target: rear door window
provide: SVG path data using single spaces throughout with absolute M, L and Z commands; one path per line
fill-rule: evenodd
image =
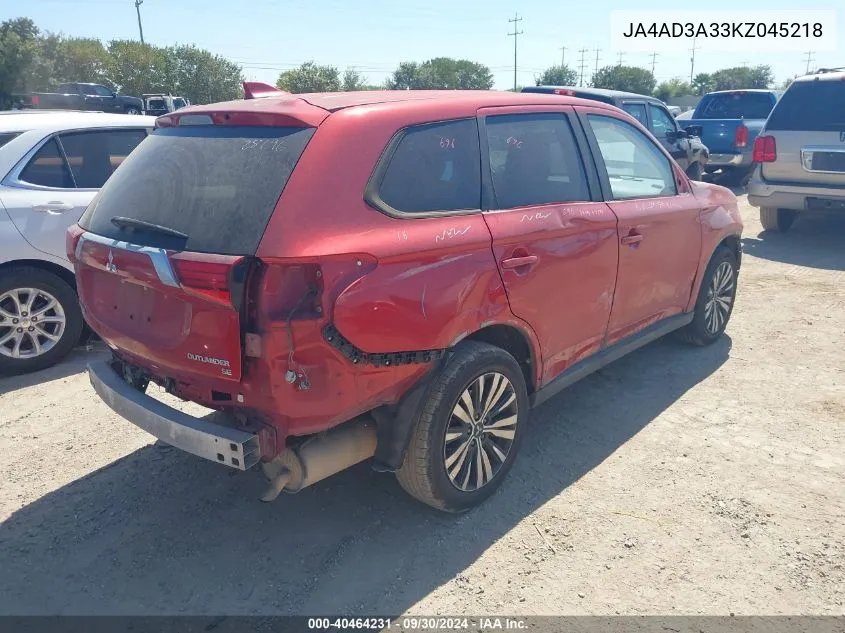
M 766 131 L 845 131 L 845 81 L 836 78 L 835 80 L 801 81 L 793 82 L 784 94 L 772 112 L 766 126 Z
M 408 213 L 444 212 L 462 210 L 476 210 L 480 208 L 481 185 L 481 172 L 477 122 L 474 118 L 464 120 L 414 126 L 405 130 L 397 144 L 382 175 L 378 190 L 381 201 L 391 210 Z M 383 206 L 379 201 L 375 201 L 376 206 Z
M 773 98 L 771 94 L 767 93 L 737 91 L 739 92 L 716 93 L 704 96 L 695 113 L 695 119 L 766 119 L 773 108 Z
M 622 109 L 633 117 L 641 124 L 648 129 L 648 122 L 646 112 L 645 104 L 641 103 L 622 103 Z
M 676 132 L 676 125 L 673 118 L 663 108 L 650 104 L 649 107 L 652 119 L 652 133 L 659 139 L 667 139 L 668 134 Z
M 101 188 L 114 171 L 140 142 L 146 138 L 147 133 L 145 129 L 129 129 L 125 130 L 104 130 L 68 133 L 59 137 L 76 184 L 77 188 Z
M 590 197 L 584 169 L 568 119 L 564 114 L 542 114 L 493 115 L 486 118 L 485 127 L 488 141 L 492 182 L 499 208 L 508 208 L 574 201 L 588 201 Z
M 146 245 L 200 252 L 239 255 L 254 255 L 277 202 L 296 164 L 314 132 L 314 128 L 210 126 L 158 128 L 128 156 L 122 166 L 106 184 L 80 220 L 83 228 L 99 235 Z M 116 217 L 126 217 L 169 228 L 187 235 L 187 239 L 169 237 L 158 233 L 121 230 L 110 221 Z
M 28 184 L 46 187 L 70 189 L 74 187 L 74 183 L 66 161 L 55 138 L 52 138 L 42 146 L 30 160 L 19 176 L 19 180 Z

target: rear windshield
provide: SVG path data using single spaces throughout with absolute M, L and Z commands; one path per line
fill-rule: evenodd
M 808 131 L 845 130 L 845 81 L 837 80 L 821 80 L 817 81 L 800 81 L 792 83 L 779 102 L 766 125 L 767 131 Z
M 14 132 L 12 133 L 0 133 L 0 148 L 6 144 L 18 136 L 21 132 Z
M 774 101 L 771 93 L 745 92 L 736 92 L 712 94 L 703 97 L 695 113 L 695 119 L 766 119 L 771 111 Z
M 111 238 L 163 248 L 234 255 L 251 255 L 255 253 L 274 208 L 298 160 L 314 132 L 314 128 L 238 127 L 208 126 L 158 129 L 138 146 L 115 172 L 82 217 L 80 223 L 86 230 Z M 121 229 L 110 221 L 116 217 L 124 217 L 158 225 L 186 234 L 187 240 L 145 230 Z

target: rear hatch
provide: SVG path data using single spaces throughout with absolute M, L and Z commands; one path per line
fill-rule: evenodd
M 841 73 L 837 73 L 812 79 L 793 82 L 778 103 L 766 124 L 763 135 L 774 137 L 775 161 L 762 163 L 762 175 L 765 180 L 824 185 L 845 185 L 845 82 Z
M 728 153 L 736 153 L 751 145 L 754 131 L 759 130 L 771 111 L 774 102 L 771 94 L 764 92 L 735 91 L 714 93 L 704 96 L 696 109 L 694 118 L 683 123 L 684 127 L 695 125 L 702 127 L 701 141 L 708 147 L 711 154 Z M 744 126 L 748 129 L 744 132 L 736 130 Z M 750 139 L 748 132 L 752 132 Z
M 224 121 L 239 117 L 187 114 L 173 127 L 158 127 L 116 170 L 68 237 L 68 250 L 76 266 L 78 287 L 86 319 L 105 340 L 160 375 L 199 376 L 237 382 L 241 377 L 245 287 L 259 242 L 290 175 L 316 129 L 289 122 L 273 126 L 231 125 Z

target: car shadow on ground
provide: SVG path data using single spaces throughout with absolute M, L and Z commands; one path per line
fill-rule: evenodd
M 44 370 L 23 374 L 4 374 L 0 371 L 0 395 L 11 393 L 15 391 L 36 385 L 62 379 L 86 371 L 86 366 L 90 362 L 107 356 L 108 350 L 104 344 L 97 342 L 88 347 L 83 345 L 72 350 L 70 354 L 57 364 Z
M 732 341 L 726 336 L 707 348 L 688 347 L 671 339 L 659 340 L 585 379 L 534 411 L 519 458 L 502 488 L 488 502 L 464 515 L 443 515 L 410 499 L 391 476 L 374 473 L 364 463 L 296 494 L 265 505 L 256 500 L 266 484 L 257 472 L 234 473 L 161 444 L 147 446 L 49 494 L 14 513 L 0 528 L 0 613 L 101 614 L 344 614 L 401 613 L 462 572 L 522 520 L 599 465 L 689 390 L 716 371 L 728 358 Z
M 795 265 L 831 270 L 845 270 L 845 216 L 828 214 L 808 215 L 799 216 L 790 230 L 786 233 L 764 231 L 753 237 L 746 237 L 742 239 L 743 252 L 754 257 Z

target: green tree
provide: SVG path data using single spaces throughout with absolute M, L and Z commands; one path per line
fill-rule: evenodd
M 535 82 L 539 86 L 543 85 L 550 86 L 573 86 L 577 84 L 578 80 L 578 73 L 573 69 L 565 65 L 557 65 L 546 69 Z
M 592 86 L 597 88 L 611 89 L 649 95 L 654 91 L 656 81 L 653 74 L 649 71 L 638 67 L 619 65 L 602 67 L 593 77 Z
M 333 66 L 320 66 L 311 60 L 302 64 L 299 68 L 281 73 L 276 84 L 279 89 L 294 93 L 327 92 L 339 91 L 341 87 L 341 80 L 338 69 Z
M 26 77 L 36 57 L 37 51 L 37 39 L 39 32 L 33 21 L 27 18 L 20 18 L 4 21 L 0 26 L 0 103 L 4 106 L 10 102 L 11 93 L 24 90 Z
M 111 41 L 108 48 L 109 58 L 108 81 L 115 90 L 127 95 L 139 96 L 145 93 L 170 91 L 172 87 L 167 85 L 165 72 L 166 64 L 166 53 L 165 49 L 131 40 Z
M 693 78 L 692 87 L 696 95 L 700 96 L 713 90 L 713 86 L 714 84 L 712 75 L 708 73 L 699 73 Z
M 654 96 L 664 101 L 664 102 L 673 97 L 678 97 L 693 94 L 693 90 L 689 83 L 679 78 L 674 78 L 660 83 L 655 89 Z
M 386 87 L 393 90 L 410 89 L 490 89 L 493 84 L 493 77 L 488 67 L 469 60 L 458 60 L 443 57 L 431 59 L 421 64 L 413 62 L 402 62 L 386 83 Z
M 365 78 L 359 73 L 353 69 L 347 69 L 344 73 L 342 79 L 342 91 L 351 91 L 366 90 L 366 85 Z
M 227 59 L 191 45 L 183 45 L 165 49 L 161 73 L 163 77 L 161 84 L 166 92 L 186 97 L 194 104 L 205 104 L 240 99 L 243 95 L 242 84 L 244 80 L 241 67 Z
M 767 88 L 773 83 L 774 79 L 770 66 L 766 65 L 751 67 L 736 67 L 721 69 L 711 74 L 712 84 L 712 90 L 763 89 Z

